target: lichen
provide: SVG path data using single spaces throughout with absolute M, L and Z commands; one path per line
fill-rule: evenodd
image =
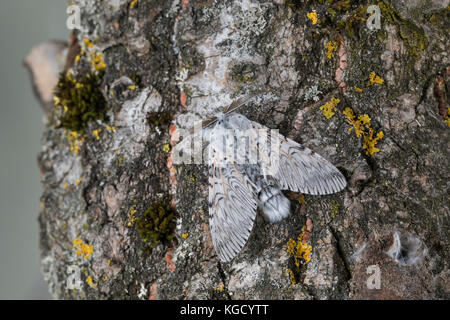
M 169 123 L 172 119 L 172 115 L 170 112 L 166 111 L 161 111 L 163 112 L 149 112 L 147 117 L 147 121 L 150 126 L 154 126 L 165 125 Z
M 340 99 L 333 97 L 332 97 L 330 101 L 327 102 L 319 108 L 322 110 L 324 115 L 327 119 L 329 119 L 336 113 L 333 111 L 336 111 L 336 106 L 339 104 L 340 100 Z
M 75 252 L 78 257 L 81 257 L 85 259 L 90 259 L 93 253 L 93 245 L 89 245 L 86 243 L 80 238 L 75 238 L 72 243 L 73 245 L 73 249 L 75 249 Z
M 133 9 L 136 4 L 137 4 L 139 0 L 132 0 L 129 5 L 129 8 L 132 9 Z
M 384 135 L 382 131 L 381 131 L 377 133 L 376 137 L 373 137 L 374 132 L 372 128 L 369 128 L 369 132 L 363 136 L 363 149 L 366 149 L 366 154 L 370 156 L 371 156 L 375 153 L 380 151 L 380 149 L 374 146 L 384 137 Z
M 155 202 L 144 212 L 142 216 L 136 219 L 136 224 L 138 233 L 141 239 L 146 245 L 145 249 L 152 249 L 162 242 L 168 242 L 174 238 L 173 232 L 175 227 L 177 214 L 170 205 L 168 197 L 163 197 Z
M 332 204 L 331 214 L 331 218 L 334 219 L 339 212 L 340 204 L 334 200 L 330 203 Z
M 59 126 L 78 133 L 83 134 L 88 122 L 99 120 L 105 120 L 106 116 L 106 102 L 100 89 L 104 71 L 97 72 L 90 71 L 76 79 L 71 72 L 64 72 L 60 74 L 59 80 L 54 93 L 54 100 L 58 118 L 60 123 Z
M 287 269 L 286 271 L 286 275 L 287 274 L 292 285 L 296 285 L 297 283 L 296 278 L 295 280 L 295 276 L 292 270 L 291 269 Z
M 336 29 L 339 31 L 344 31 L 349 35 L 347 36 L 353 37 L 356 29 L 360 26 L 360 24 L 366 21 L 366 14 L 367 6 L 363 5 L 359 5 L 357 8 L 351 11 L 346 9 L 342 6 L 338 11 L 345 16 L 337 23 Z
M 405 44 L 409 53 L 415 61 L 421 51 L 425 50 L 428 44 L 428 40 L 423 29 L 419 27 L 411 20 L 402 18 L 395 8 L 387 1 L 379 1 L 378 5 L 381 11 L 384 20 L 389 24 L 395 25 L 399 27 L 399 33 L 400 37 Z
M 107 131 L 110 131 L 115 132 L 116 130 L 115 126 L 106 125 L 105 127 Z
M 77 131 L 66 130 L 65 132 L 69 143 L 69 150 L 75 154 L 75 155 L 79 154 L 80 149 L 84 141 L 84 137 L 80 135 Z
M 360 93 L 362 93 L 364 90 L 355 85 L 353 88 L 354 88 L 354 90 Z
M 133 223 L 137 221 L 137 217 L 135 215 L 137 211 L 136 206 L 137 205 L 133 205 L 128 212 L 128 219 L 127 226 L 130 227 L 131 227 Z
M 445 122 L 449 127 L 450 125 L 450 107 L 448 107 L 447 110 L 447 114 L 445 118 Z
M 322 93 L 322 91 L 318 90 L 318 86 L 316 85 L 314 85 L 307 89 L 304 95 L 304 99 L 307 100 L 312 100 L 316 102 L 320 100 L 319 95 L 323 94 Z
M 167 153 L 170 151 L 170 144 L 164 144 L 162 147 L 163 151 Z
M 80 60 L 82 56 L 87 56 L 91 66 L 94 70 L 99 71 L 104 71 L 106 67 L 106 65 L 103 59 L 103 52 L 97 49 L 94 44 L 93 42 L 86 38 L 84 38 L 80 49 L 80 55 L 78 55 L 75 59 L 77 63 Z
M 356 116 L 351 108 L 347 107 L 343 112 L 347 119 L 347 121 L 352 127 L 349 128 L 349 133 L 354 129 L 355 134 L 358 138 L 361 137 L 363 138 L 363 147 L 366 151 L 366 155 L 373 156 L 373 154 L 380 151 L 380 149 L 376 147 L 377 143 L 384 137 L 383 131 L 379 131 L 374 138 L 374 131 L 371 127 L 371 118 L 367 114 Z
M 215 285 L 211 293 L 211 299 L 216 299 L 220 300 L 229 299 L 230 297 L 230 295 L 226 286 L 222 283 L 218 284 L 220 285 Z
M 380 77 L 373 71 L 372 71 L 369 76 L 369 81 L 367 85 L 367 86 L 371 86 L 375 84 L 376 84 L 380 85 L 384 83 L 384 80 Z
M 313 11 L 308 13 L 307 14 L 307 18 L 310 19 L 313 25 L 316 25 L 318 21 L 318 17 L 317 12 Z
M 327 50 L 327 55 L 328 59 L 330 59 L 334 56 L 334 52 L 336 52 L 338 48 L 338 42 L 334 41 L 329 41 L 325 47 Z
M 305 239 L 305 229 L 296 240 L 290 238 L 287 243 L 287 248 L 286 250 L 288 254 L 293 260 L 293 267 L 286 270 L 292 284 L 296 284 L 301 282 L 301 276 L 307 264 L 310 262 L 311 258 L 312 247 Z
M 86 283 L 92 288 L 97 288 L 97 284 L 95 284 L 92 278 L 93 277 L 89 275 L 86 279 Z
M 84 179 L 80 178 L 76 180 L 74 184 L 76 186 L 78 186 L 83 180 Z
M 99 135 L 102 130 L 100 129 L 96 129 L 92 130 L 92 132 L 93 136 L 97 139 L 95 140 L 100 140 L 100 135 Z

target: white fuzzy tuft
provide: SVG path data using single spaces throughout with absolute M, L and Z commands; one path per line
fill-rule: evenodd
M 269 201 L 265 202 L 261 207 L 264 218 L 271 223 L 276 223 L 289 216 L 290 212 L 290 201 L 280 193 Z
M 421 264 L 428 252 L 426 247 L 421 239 L 414 235 L 409 233 L 402 234 L 397 231 L 395 231 L 393 235 L 393 240 L 392 244 L 390 248 L 386 253 L 394 259 L 400 266 Z

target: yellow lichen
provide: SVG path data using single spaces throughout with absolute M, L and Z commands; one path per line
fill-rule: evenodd
M 317 12 L 313 11 L 308 13 L 307 14 L 307 18 L 311 20 L 313 25 L 316 25 L 318 21 L 318 17 Z
M 54 105 L 59 105 L 60 103 L 60 98 L 58 96 L 54 95 L 53 97 Z
M 75 249 L 75 252 L 78 257 L 80 257 L 80 256 L 85 259 L 89 259 L 92 256 L 93 252 L 93 245 L 89 245 L 84 242 L 81 238 L 77 238 L 72 241 L 73 246 L 73 249 Z
M 327 55 L 328 59 L 330 59 L 334 56 L 334 52 L 336 52 L 338 48 L 338 43 L 333 41 L 329 41 L 325 48 L 327 49 Z
M 336 111 L 336 106 L 339 104 L 340 100 L 340 99 L 332 97 L 330 101 L 321 106 L 320 108 L 323 112 L 324 116 L 328 119 L 329 119 L 336 113 L 333 111 Z
M 105 69 L 106 67 L 106 65 L 103 59 L 103 53 L 99 51 L 93 51 L 90 53 L 91 57 L 91 64 L 94 68 L 95 70 L 100 71 Z
M 77 155 L 84 140 L 84 137 L 80 137 L 80 134 L 76 131 L 74 131 L 66 130 L 66 136 L 68 140 L 69 144 L 69 147 L 70 151 Z
M 92 288 L 96 288 L 97 286 L 93 281 L 92 277 L 90 276 L 88 276 L 86 280 L 86 283 Z
M 101 129 L 96 129 L 92 131 L 92 133 L 97 140 L 100 140 L 100 136 L 99 134 L 101 131 Z
M 93 48 L 94 44 L 94 43 L 89 40 L 88 38 L 84 38 L 83 41 L 85 47 L 88 48 Z
M 138 2 L 138 0 L 132 0 L 129 6 L 130 9 L 133 9 L 134 7 Z
M 74 184 L 76 186 L 78 186 L 83 180 L 84 179 L 80 178 L 76 180 Z
M 379 142 L 377 141 L 381 140 L 384 136 L 384 135 L 382 131 L 378 132 L 375 138 L 373 137 L 373 133 L 374 133 L 372 128 L 370 128 L 368 134 L 363 137 L 364 138 L 363 145 L 363 149 L 366 149 L 366 154 L 370 156 L 371 156 L 375 153 L 380 151 L 380 149 L 374 146 Z
M 364 90 L 360 88 L 355 85 L 354 87 L 353 87 L 355 91 L 362 93 L 363 91 Z
M 365 149 L 367 155 L 371 156 L 375 153 L 380 151 L 380 149 L 374 146 L 385 136 L 382 131 L 377 133 L 376 137 L 374 137 L 374 132 L 370 125 L 371 119 L 367 114 L 361 115 L 356 117 L 352 109 L 348 107 L 342 113 L 347 117 L 347 121 L 352 127 L 348 128 L 350 133 L 354 128 L 355 134 L 358 138 L 362 136 L 363 138 L 363 149 Z
M 450 107 L 448 107 L 447 110 L 447 116 L 445 117 L 445 121 L 448 126 L 450 126 Z
M 378 75 L 377 76 L 373 70 L 369 76 L 369 81 L 367 85 L 367 86 L 371 86 L 375 84 L 380 84 L 384 83 L 384 80 L 380 77 Z
M 139 89 L 139 87 L 135 85 L 132 85 L 128 86 L 128 90 L 129 89 L 133 91 L 137 89 L 138 87 Z
M 170 151 L 170 145 L 168 144 L 164 144 L 166 145 L 163 145 L 162 149 L 167 153 Z
M 300 204 L 305 205 L 306 203 L 306 202 L 302 194 L 300 194 L 297 199 L 298 200 Z
M 137 213 L 137 208 L 136 210 L 135 206 L 132 206 L 129 212 L 128 213 L 128 221 L 127 226 L 129 227 L 133 226 L 131 225 L 138 219 L 135 216 L 136 211 Z
M 301 264 L 306 264 L 310 262 L 311 258 L 312 246 L 310 245 L 305 241 L 303 241 L 303 238 L 305 234 L 305 231 L 303 231 L 298 238 L 297 241 L 291 238 L 288 240 L 287 247 L 287 253 L 295 258 L 295 264 L 298 268 Z
M 218 291 L 224 291 L 225 289 L 225 287 L 223 283 L 217 286 L 214 286 L 213 290 Z
M 287 269 L 286 272 L 286 273 L 288 276 L 292 285 L 296 285 L 297 283 L 295 279 L 295 277 L 293 271 L 291 269 Z
M 348 107 L 343 111 L 343 113 L 347 118 L 347 122 L 353 127 L 349 128 L 349 132 L 350 132 L 354 129 L 357 137 L 361 137 L 364 131 L 364 127 L 363 118 L 365 122 L 366 121 L 367 121 L 366 113 L 364 116 L 359 116 L 357 120 L 356 117 L 352 109 Z M 369 124 L 370 122 L 370 117 L 369 119 Z
M 75 62 L 78 62 L 83 54 L 84 56 L 87 51 L 92 67 L 97 71 L 101 71 L 105 69 L 106 65 L 103 59 L 103 52 L 99 51 L 98 49 L 94 48 L 94 42 L 93 42 L 86 38 L 83 38 L 83 43 L 81 47 L 80 54 L 75 58 Z
M 288 276 L 292 285 L 295 285 L 303 282 L 304 277 L 304 273 L 306 265 L 311 261 L 311 257 L 312 247 L 307 241 L 309 237 L 309 231 L 308 233 L 308 237 L 305 237 L 307 227 L 303 227 L 302 232 L 296 240 L 290 238 L 287 243 L 287 254 L 291 257 L 290 266 L 291 268 L 286 270 L 286 273 Z
M 290 238 L 287 243 L 287 253 L 290 255 L 294 255 L 296 246 L 296 241 L 291 238 Z

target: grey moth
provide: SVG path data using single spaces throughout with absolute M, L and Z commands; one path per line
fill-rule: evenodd
M 340 171 L 328 161 L 313 151 L 271 129 L 249 119 L 235 111 L 252 97 L 244 97 L 234 102 L 220 113 L 203 121 L 192 130 L 188 136 L 175 146 L 174 155 L 174 163 L 189 163 L 193 156 L 198 162 L 204 152 L 208 162 L 209 174 L 209 219 L 212 241 L 219 259 L 224 262 L 232 260 L 242 249 L 250 236 L 257 213 L 259 209 L 265 219 L 272 223 L 282 220 L 290 214 L 290 202 L 280 190 L 287 190 L 314 195 L 325 195 L 338 192 L 346 188 L 346 180 Z M 207 149 L 201 147 L 204 139 L 207 143 Z

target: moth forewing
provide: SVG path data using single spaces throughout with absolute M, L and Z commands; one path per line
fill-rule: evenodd
M 279 130 L 275 129 L 264 128 L 257 129 L 258 133 L 258 143 L 257 141 L 260 164 L 262 172 L 264 176 L 269 176 L 276 177 L 278 173 L 279 168 L 280 152 L 280 141 L 278 138 L 278 131 Z

